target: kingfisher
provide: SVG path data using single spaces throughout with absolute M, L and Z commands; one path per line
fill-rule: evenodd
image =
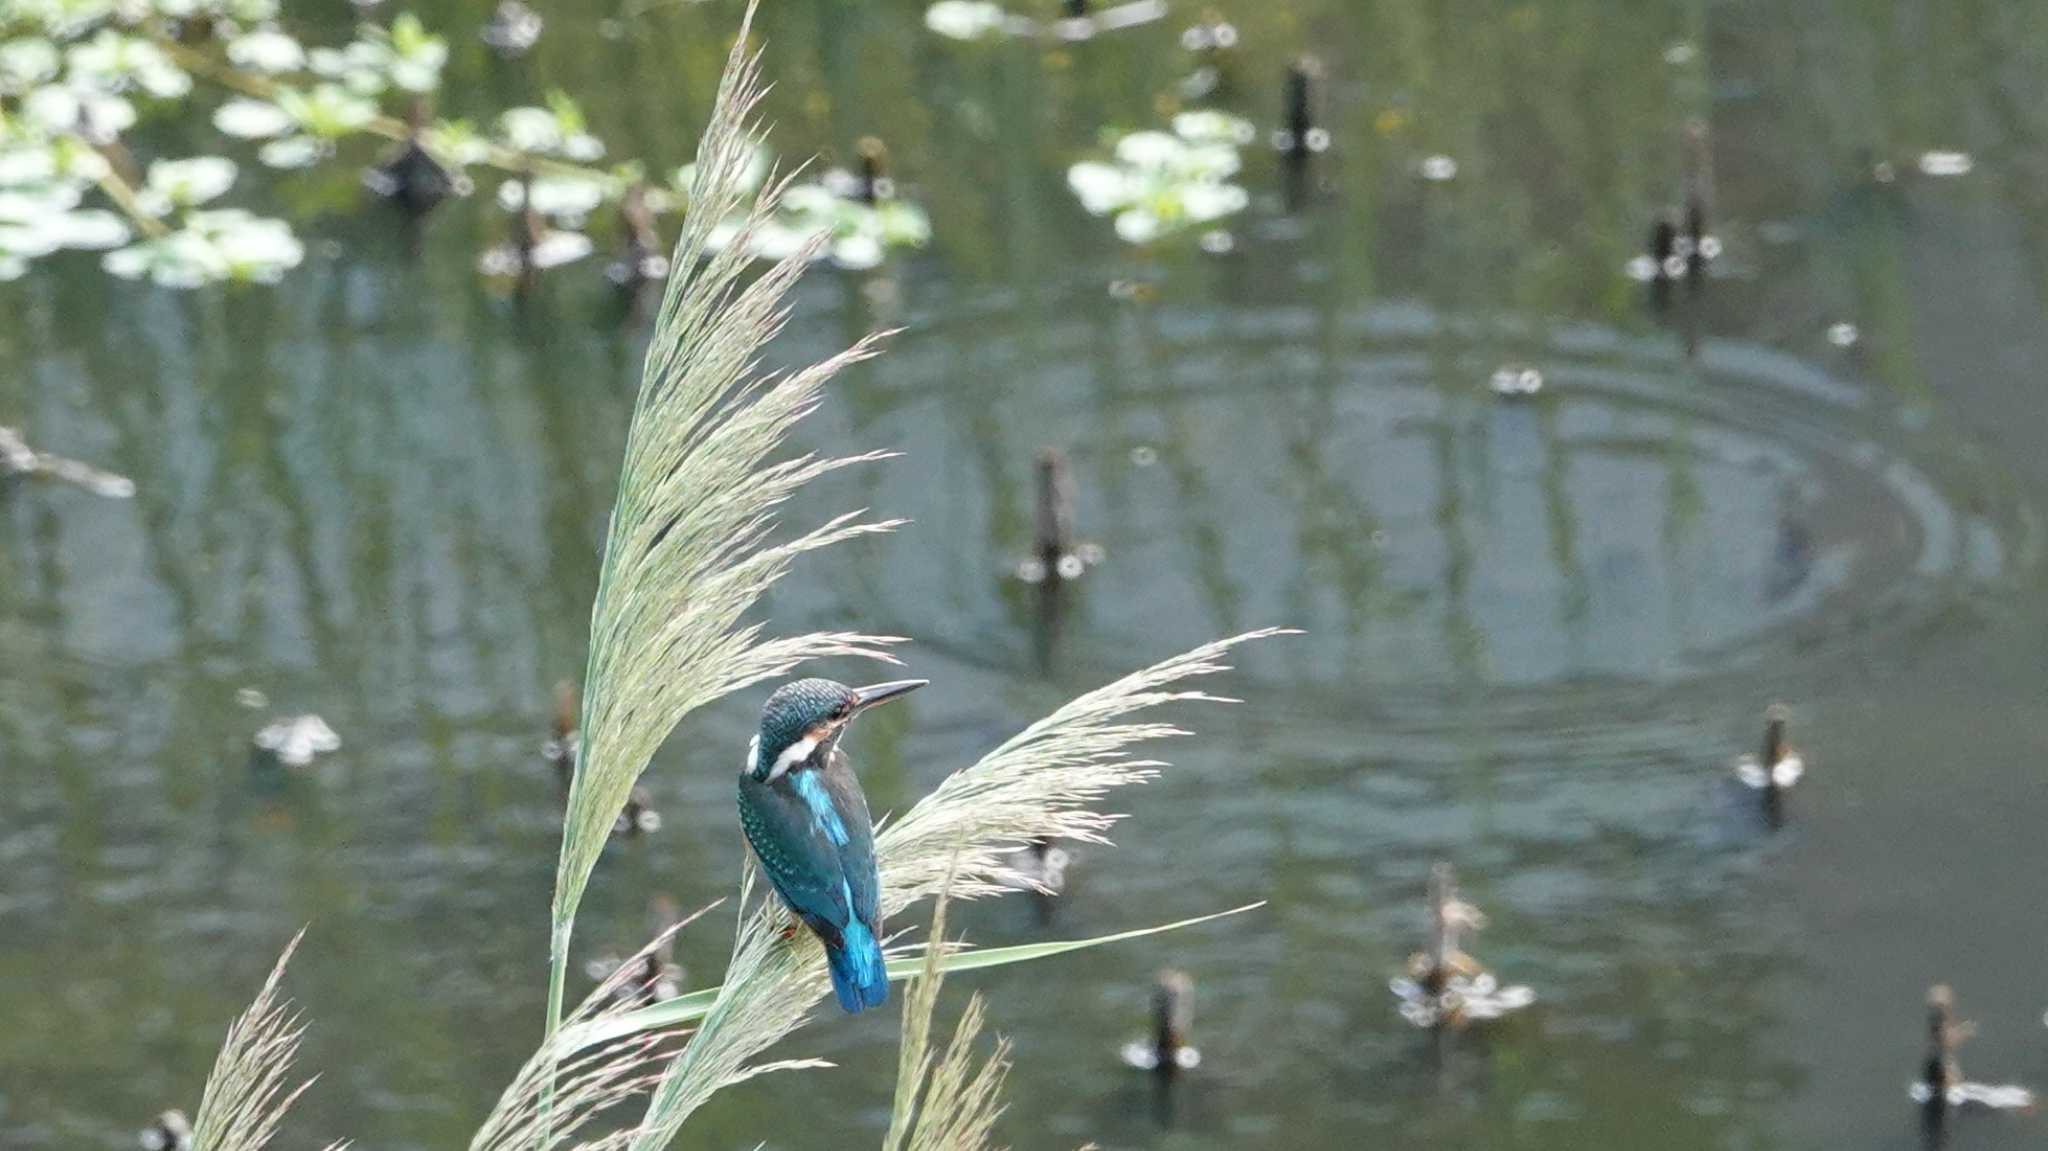
M 743 829 L 770 882 L 787 905 L 822 940 L 837 1001 L 848 1014 L 885 1002 L 888 978 L 881 944 L 882 916 L 871 819 L 865 797 L 839 740 L 857 714 L 925 686 L 926 680 L 903 680 L 856 688 L 827 679 L 811 678 L 788 683 L 770 694 L 738 779 L 738 806 Z

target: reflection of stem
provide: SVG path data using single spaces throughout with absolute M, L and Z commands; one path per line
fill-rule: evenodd
M 138 229 L 151 238 L 160 238 L 168 234 L 168 228 L 160 221 L 145 211 L 135 190 L 114 168 L 110 161 L 107 169 L 96 181 L 99 188 L 129 219 Z
M 184 69 L 247 96 L 274 102 L 287 85 L 219 63 L 208 55 L 160 35 L 155 42 Z M 485 155 L 478 163 L 510 173 L 553 175 L 608 183 L 612 177 L 606 170 L 552 158 L 534 155 L 482 140 Z M 357 130 L 401 143 L 415 138 L 412 128 L 401 118 L 378 114 Z M 451 157 L 437 157 L 443 164 L 460 168 Z M 424 139 L 420 146 L 433 150 Z

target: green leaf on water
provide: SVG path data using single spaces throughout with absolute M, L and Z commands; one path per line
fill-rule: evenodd
M 557 1038 L 558 1058 L 566 1059 L 583 1048 L 646 1031 L 689 1023 L 709 1014 L 723 988 L 713 987 L 692 992 L 650 1007 L 603 1018 L 584 1025 L 565 1028 Z M 1244 913 L 1264 906 L 1264 900 L 1228 910 L 1152 927 L 1077 940 L 1061 940 L 999 948 L 957 951 L 940 958 L 938 970 L 947 974 L 985 969 L 1025 962 L 1183 929 Z M 888 969 L 890 981 L 901 981 L 923 973 L 928 962 L 923 954 L 911 954 L 889 960 Z

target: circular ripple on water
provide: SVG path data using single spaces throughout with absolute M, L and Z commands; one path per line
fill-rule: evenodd
M 1807 668 L 1910 630 L 1959 600 L 2005 584 L 2033 560 L 2028 517 L 1971 457 L 1873 390 L 1758 344 L 1707 340 L 1690 359 L 1667 336 L 1629 336 L 1607 328 L 1443 321 L 1422 307 L 1122 309 L 983 307 L 910 328 L 872 381 L 889 427 L 862 420 L 859 441 L 905 444 L 920 458 L 862 489 L 865 503 L 916 516 L 920 535 L 945 541 L 946 562 L 877 572 L 880 624 L 975 664 L 1089 682 L 1243 627 L 1285 622 L 1307 632 L 1280 650 L 1245 653 L 1244 670 L 1325 705 L 1353 697 L 1412 718 L 1477 698 L 1496 719 L 1547 714 L 1561 701 L 1665 690 L 1709 677 Z M 1029 546 L 1032 455 L 1041 444 L 1061 445 L 1073 459 L 1081 535 L 1105 548 L 1107 560 L 1060 593 L 1056 623 L 1044 625 L 1045 599 L 1005 570 Z M 1496 397 L 1486 381 L 1506 361 L 1540 368 L 1545 388 L 1535 397 Z

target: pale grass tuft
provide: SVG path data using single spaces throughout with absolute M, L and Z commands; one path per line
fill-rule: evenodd
M 575 1146 L 580 1151 L 605 1151 L 624 1146 L 630 1132 L 615 1132 L 580 1144 L 573 1141 L 582 1130 L 616 1106 L 646 1094 L 688 1035 L 687 1027 L 652 1030 L 592 1047 L 570 1058 L 558 1060 L 545 1048 L 527 1060 L 472 1140 L 469 1151 L 539 1151 Z M 722 903 L 721 899 L 664 930 L 640 951 L 623 962 L 585 998 L 566 1020 L 572 1026 L 604 1020 L 631 1010 L 637 1005 L 628 987 L 643 977 L 645 960 L 671 940 L 677 932 Z
M 985 1002 L 978 993 L 971 997 L 945 1053 L 934 1062 L 929 1050 L 933 1017 L 943 978 L 940 960 L 944 948 L 928 948 L 925 967 L 906 991 L 897 1087 L 889 1130 L 881 1151 L 987 1151 L 994 1122 L 1002 1112 L 1001 1089 L 1010 1066 L 1010 1044 L 999 1038 L 991 1055 L 977 1069 L 973 1044 L 983 1025 Z M 957 874 L 957 858 L 949 866 L 934 908 L 929 939 L 943 940 L 950 893 Z
M 1005 1108 L 1000 1095 L 1011 1064 L 1011 1044 L 999 1037 L 986 1060 L 976 1063 L 975 1044 L 984 1023 L 985 999 L 977 991 L 968 1001 L 945 1053 L 932 1068 L 907 1142 L 899 1147 L 885 1144 L 885 1151 L 988 1151 L 995 1122 Z
M 1127 758 L 1127 749 L 1152 740 L 1189 734 L 1175 725 L 1152 722 L 1126 722 L 1126 717 L 1164 704 L 1185 701 L 1235 702 L 1199 691 L 1172 689 L 1176 683 L 1227 671 L 1223 658 L 1231 648 L 1248 641 L 1295 632 L 1271 627 L 1207 644 L 1079 697 L 1011 738 L 971 767 L 951 776 L 899 821 L 877 835 L 885 914 L 892 914 L 937 891 L 946 874 L 953 845 L 962 845 L 953 897 L 970 898 L 1001 893 L 1022 879 L 1004 865 L 1004 855 L 1042 837 L 1101 843 L 1118 817 L 1094 811 L 1092 805 L 1113 789 L 1153 778 L 1163 762 Z
M 945 887 L 949 870 L 957 869 L 950 892 L 957 898 L 1002 892 L 1002 854 L 1042 834 L 1100 842 L 1114 818 L 1088 806 L 1115 788 L 1152 778 L 1161 762 L 1128 758 L 1128 749 L 1143 741 L 1184 733 L 1170 724 L 1125 721 L 1135 712 L 1178 701 L 1221 701 L 1221 697 L 1174 687 L 1175 683 L 1228 670 L 1222 658 L 1236 644 L 1282 632 L 1271 628 L 1204 645 L 1078 698 L 948 779 L 877 839 L 884 908 L 891 915 Z M 655 1092 L 632 1149 L 657 1151 L 668 1146 L 690 1114 L 718 1090 L 784 1064 L 756 1067 L 750 1061 L 802 1025 L 829 987 L 820 945 L 777 900 L 768 897 L 742 916 L 735 949 L 716 1003 Z M 749 860 L 743 881 L 741 907 L 750 903 L 756 869 Z
M 712 253 L 711 233 L 746 202 L 745 174 L 763 134 L 754 119 L 763 90 L 758 57 L 745 47 L 754 9 L 750 3 L 699 147 L 689 207 L 647 358 L 627 444 L 593 612 L 578 765 L 570 788 L 552 917 L 549 1033 L 557 1028 L 575 913 L 613 824 L 652 755 L 686 714 L 722 696 L 818 657 L 857 656 L 886 660 L 895 638 L 836 631 L 768 640 L 742 617 L 803 553 L 898 525 L 847 513 L 783 543 L 770 543 L 776 511 L 801 485 L 838 468 L 882 458 L 885 453 L 769 460 L 794 425 L 815 410 L 832 375 L 876 352 L 874 336 L 812 367 L 786 374 L 762 374 L 757 357 L 790 316 L 784 299 L 815 252 L 807 248 L 747 282 L 749 234 L 769 221 L 788 179 L 773 180 L 750 208 L 741 235 Z
M 230 1026 L 214 1066 L 207 1080 L 193 1130 L 193 1151 L 259 1151 L 269 1143 L 285 1113 L 314 1080 L 309 1079 L 292 1088 L 286 1085 L 305 1029 L 289 1001 L 278 1001 L 279 986 L 287 965 L 304 934 L 303 929 L 287 945 L 250 1007 Z M 339 1151 L 345 1144 L 335 1143 L 327 1151 Z

